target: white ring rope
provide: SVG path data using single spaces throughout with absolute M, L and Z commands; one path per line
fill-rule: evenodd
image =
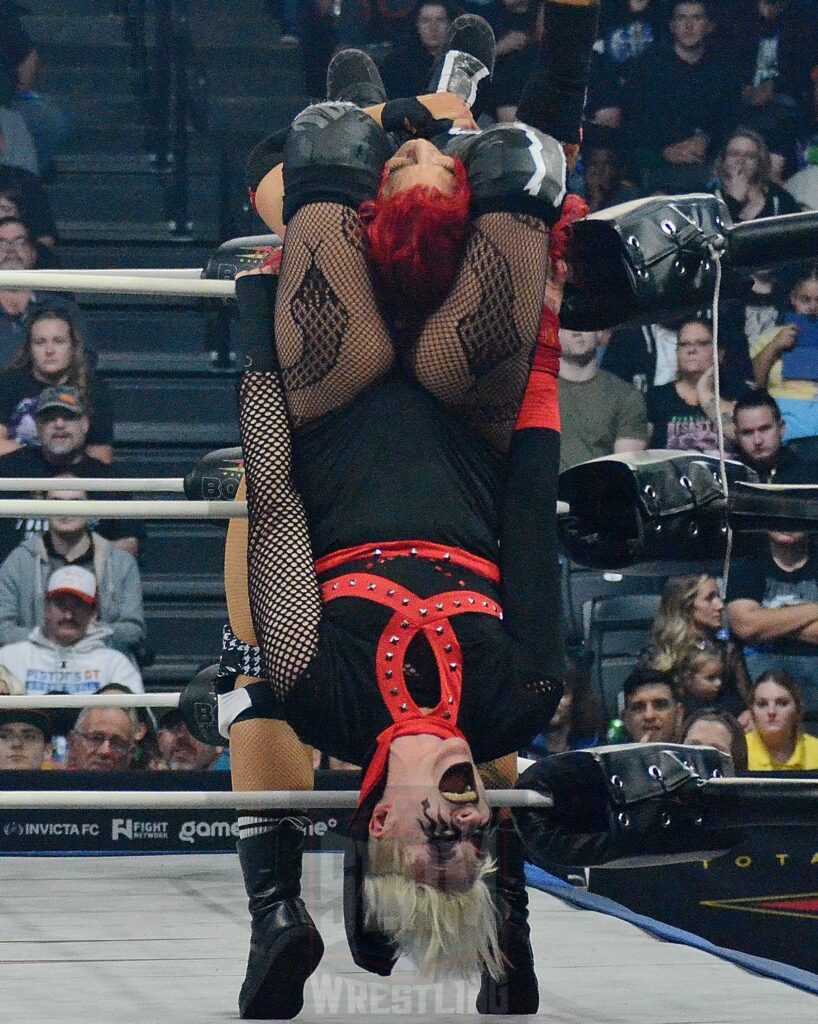
M 224 519 L 247 518 L 247 503 L 243 501 L 124 500 L 81 500 L 68 502 L 57 499 L 0 499 L 0 518 L 53 517 L 94 517 L 124 519 Z M 78 486 L 83 482 L 78 477 Z
M 0 477 L 0 492 L 20 492 L 66 490 L 76 490 L 88 493 L 97 492 L 111 492 L 175 493 L 184 494 L 184 478 L 88 478 L 70 477 L 70 467 L 64 471 L 70 479 L 64 479 L 58 474 L 52 477 Z
M 296 810 L 319 809 L 355 809 L 359 795 L 356 790 L 324 791 L 267 791 L 245 792 L 214 791 L 127 791 L 40 790 L 36 791 L 0 791 L 0 809 L 22 809 L 31 810 L 54 809 L 113 810 L 127 809 L 142 810 L 279 809 Z M 554 799 L 531 790 L 486 790 L 487 803 L 493 807 L 552 807 Z
M 179 706 L 181 694 L 177 692 L 145 693 L 115 693 L 75 694 L 59 694 L 37 695 L 30 694 L 12 695 L 0 695 L 0 714 L 10 710 L 57 709 L 69 709 L 95 707 L 152 707 L 175 708 Z
M 199 267 L 192 268 L 133 268 L 85 269 L 61 268 L 59 273 L 73 275 L 111 276 L 118 278 L 132 276 L 147 278 L 186 280 L 202 280 L 202 271 Z
M 128 274 L 116 275 L 103 273 L 89 274 L 82 271 L 71 272 L 47 270 L 0 270 L 0 290 L 19 289 L 33 289 L 39 291 L 55 291 L 86 292 L 102 294 L 156 295 L 199 298 L 231 298 L 235 296 L 235 282 L 230 280 L 153 277 Z

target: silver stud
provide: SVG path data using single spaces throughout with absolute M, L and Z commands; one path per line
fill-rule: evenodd
M 409 621 L 404 619 L 401 623 L 401 628 L 405 629 L 409 627 Z
M 451 560 L 451 555 L 449 552 L 445 552 L 447 553 L 444 553 L 443 558 L 444 560 L 449 561 Z
M 410 549 L 410 555 L 414 558 L 417 554 L 417 549 L 413 547 L 413 548 Z
M 357 581 L 355 579 L 351 579 L 350 581 L 349 579 L 349 586 L 352 587 L 356 586 Z
M 468 603 L 472 605 L 476 604 L 475 603 L 475 599 L 473 598 L 468 598 Z
M 441 603 L 436 603 L 434 608 L 438 611 L 442 611 L 444 607 L 445 606 Z
M 368 585 L 367 589 L 370 591 L 374 591 L 377 589 L 377 585 L 373 583 L 372 583 Z
M 454 600 L 454 606 L 459 609 L 462 605 L 462 601 L 458 600 Z
M 445 654 L 446 653 L 451 653 L 452 649 L 452 645 L 447 643 L 444 647 Z
M 445 629 L 441 626 L 437 626 L 435 630 L 436 635 L 442 635 Z
M 397 696 L 399 691 L 398 692 L 398 688 L 394 687 L 390 689 L 390 694 L 393 696 Z
M 389 661 L 393 660 L 394 656 L 393 652 L 388 652 L 385 654 L 385 658 L 388 662 Z
M 397 592 L 393 589 L 388 589 L 387 592 L 387 596 L 393 596 Z
M 407 704 L 405 702 L 400 704 L 400 710 L 405 713 L 408 709 L 408 708 Z
M 449 697 L 448 699 L 448 703 L 449 705 L 453 705 L 454 701 L 454 699 L 453 697 Z
M 482 605 L 485 608 L 489 607 L 488 606 L 488 602 L 483 600 Z
M 395 635 L 392 635 L 389 640 L 390 643 L 394 645 L 399 643 L 399 637 Z
M 337 591 L 339 588 L 339 584 L 336 583 L 332 585 L 332 589 L 333 591 Z
M 383 551 L 379 548 L 375 548 L 373 552 L 374 556 L 378 557 L 381 556 L 382 552 Z
M 447 720 L 451 719 L 451 714 L 448 710 L 443 713 L 443 718 Z
M 458 667 L 458 664 L 454 662 L 448 664 L 451 671 L 456 671 Z
M 407 606 L 411 603 L 409 598 L 406 598 L 402 599 L 401 603 L 403 606 Z
M 427 609 L 425 608 L 421 608 L 418 610 L 420 616 L 425 617 L 427 614 Z
M 385 678 L 390 679 L 393 677 L 393 673 L 391 669 L 387 669 L 385 673 Z M 397 695 L 397 689 L 393 689 L 391 692 L 393 696 Z

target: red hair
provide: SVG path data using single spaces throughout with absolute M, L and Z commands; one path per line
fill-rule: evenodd
M 581 197 L 570 192 L 565 198 L 560 218 L 551 229 L 549 240 L 549 257 L 552 262 L 559 260 L 570 262 L 571 230 L 572 226 L 575 222 L 584 218 L 589 215 L 589 207 Z
M 459 267 L 469 229 L 468 218 L 471 196 L 464 164 L 455 159 L 455 192 L 450 196 L 435 188 L 416 186 L 389 197 L 381 195 L 388 171 L 384 172 L 379 193 L 375 200 L 362 203 L 360 213 L 367 253 L 386 292 L 389 307 L 400 320 L 415 321 L 427 315 L 449 291 Z

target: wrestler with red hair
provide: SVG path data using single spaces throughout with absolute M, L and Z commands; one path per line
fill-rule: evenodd
M 260 671 L 239 670 L 248 683 L 220 696 L 220 722 L 230 733 L 235 788 L 279 788 L 259 766 L 261 725 L 286 722 L 298 739 L 366 768 L 354 830 L 359 856 L 348 873 L 345 897 L 350 942 L 356 962 L 385 975 L 404 951 L 431 973 L 483 973 L 478 1009 L 487 1013 L 535 1013 L 539 1001 L 528 932 L 522 853 L 509 828 L 503 827 L 498 919 L 486 881 L 491 869 L 484 844 L 491 819 L 477 765 L 513 752 L 549 719 L 560 696 L 559 588 L 554 514 L 559 446 L 556 389 L 558 357 L 551 315 L 543 320 L 549 229 L 558 220 L 565 193 L 565 157 L 558 143 L 525 124 L 450 135 L 445 150 L 416 138 L 396 150 L 374 119 L 350 104 L 328 103 L 309 108 L 296 119 L 285 146 L 283 214 L 287 231 L 275 305 L 275 350 L 269 346 L 272 293 L 263 274 L 236 283 L 249 369 L 241 381 L 240 408 L 249 504 L 248 580 L 254 633 L 260 648 Z M 240 1001 L 242 1016 L 294 1016 L 302 1006 L 301 986 L 321 958 L 322 941 L 298 896 L 303 832 L 295 821 L 262 814 L 241 819 L 239 849 L 253 920 L 250 963 Z

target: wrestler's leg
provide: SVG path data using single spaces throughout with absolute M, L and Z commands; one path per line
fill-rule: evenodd
M 321 609 L 303 506 L 293 484 L 290 434 L 284 393 L 271 353 L 270 317 L 274 295 L 274 278 L 241 278 L 236 286 L 242 312 L 242 341 L 247 364 L 256 368 L 241 379 L 239 404 L 249 512 L 247 535 L 254 558 L 247 560 L 243 527 L 236 525 L 227 539 L 225 577 L 231 624 L 242 638 L 260 641 L 267 682 L 240 675 L 230 699 L 245 693 L 249 699 L 234 704 L 229 719 L 234 788 L 241 790 L 312 788 L 312 755 L 286 723 L 274 719 L 254 705 L 249 690 L 263 694 L 269 707 L 269 689 L 280 700 L 291 690 L 315 653 Z M 238 999 L 241 1017 L 259 1019 L 290 1019 L 303 1008 L 303 986 L 320 961 L 324 945 L 300 898 L 301 864 L 306 832 L 304 818 L 261 811 L 239 818 L 238 852 L 251 914 L 251 941 L 246 976 Z
M 418 380 L 447 407 L 464 417 L 471 427 L 499 450 L 507 450 L 529 374 L 532 353 L 539 326 L 548 266 L 548 231 L 543 221 L 531 216 L 501 212 L 485 214 L 475 219 L 457 279 L 446 299 L 427 321 L 407 357 L 409 368 Z
M 288 223 L 276 305 L 275 333 L 278 359 L 293 426 L 298 426 L 345 405 L 391 369 L 395 358 L 392 342 L 377 306 L 363 248 L 359 216 L 351 207 L 321 201 L 302 207 Z

